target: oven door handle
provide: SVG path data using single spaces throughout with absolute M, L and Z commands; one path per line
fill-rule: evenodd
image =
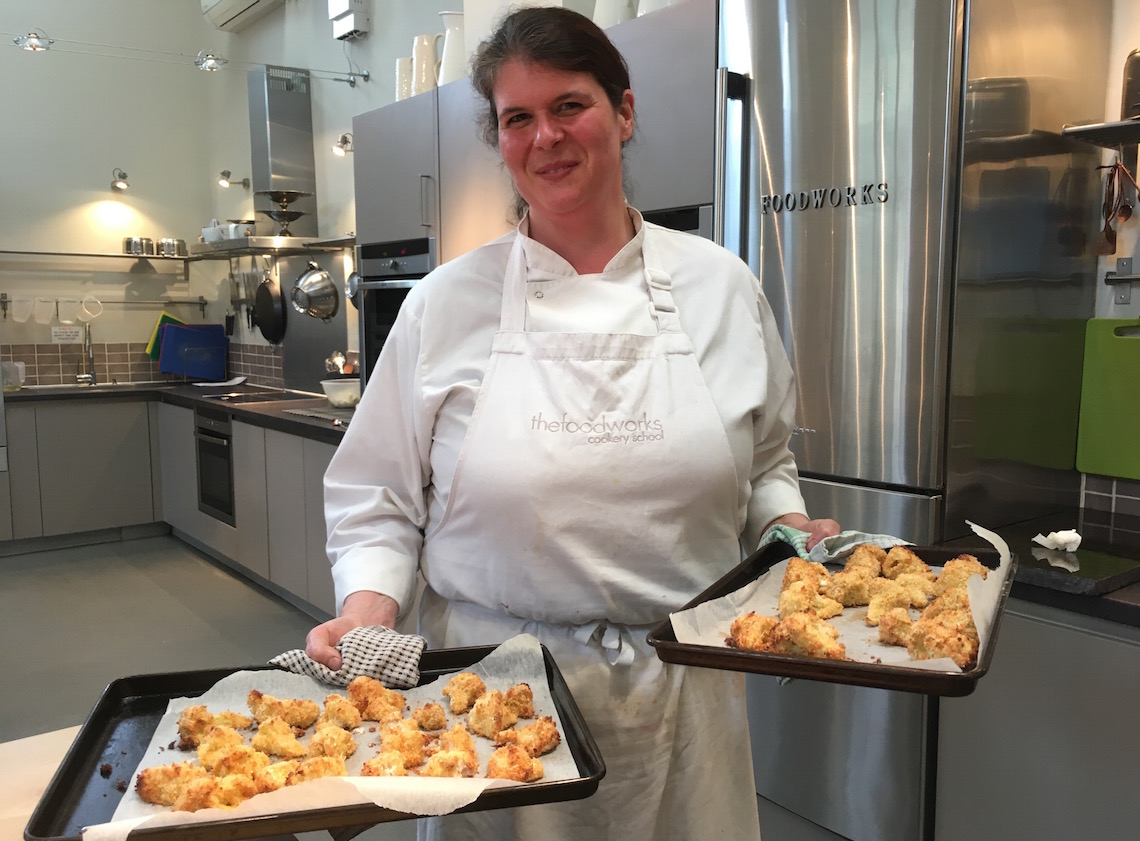
M 230 438 L 219 436 L 211 433 L 196 429 L 194 433 L 195 438 L 207 443 L 219 445 L 225 447 L 230 447 Z

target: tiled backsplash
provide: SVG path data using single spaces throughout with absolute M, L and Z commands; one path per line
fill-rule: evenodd
M 1140 483 L 1134 480 L 1097 476 L 1085 474 L 1082 491 L 1082 504 L 1083 508 L 1133 516 L 1140 516 Z
M 83 346 L 78 344 L 0 344 L 0 360 L 25 362 L 25 385 L 75 384 L 77 375 L 82 369 Z M 146 343 L 93 343 L 96 383 L 127 382 L 183 381 L 184 377 L 159 372 L 157 362 L 146 353 Z M 227 364 L 227 377 L 245 375 L 248 383 L 273 387 L 283 387 L 281 356 L 277 349 L 256 345 L 230 344 Z

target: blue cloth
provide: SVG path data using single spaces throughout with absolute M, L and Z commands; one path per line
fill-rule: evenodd
M 896 545 L 913 545 L 900 538 L 883 534 L 870 534 L 853 530 L 843 531 L 836 535 L 824 538 L 808 552 L 806 545 L 811 534 L 782 524 L 775 524 L 767 529 L 759 541 L 758 549 L 776 541 L 781 541 L 790 545 L 801 558 L 820 563 L 836 562 L 860 544 L 869 543 L 888 549 Z

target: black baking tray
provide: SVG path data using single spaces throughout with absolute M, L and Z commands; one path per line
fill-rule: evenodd
M 678 643 L 669 618 L 656 626 L 647 637 L 661 660 L 685 665 L 919 693 L 938 696 L 963 696 L 972 693 L 979 679 L 988 671 L 1006 602 L 1016 569 L 1016 557 L 1012 557 L 1010 573 L 1004 582 L 990 636 L 974 667 L 959 673 L 938 672 L 899 666 L 754 652 L 732 648 Z M 756 579 L 774 565 L 795 555 L 794 547 L 782 542 L 774 542 L 759 550 L 688 603 L 681 609 L 690 609 L 699 604 L 726 596 Z M 938 567 L 961 554 L 963 550 L 932 547 L 910 546 L 928 565 Z M 1001 562 L 998 552 L 973 549 L 969 552 L 992 570 Z
M 110 821 L 126 789 L 134 784 L 133 776 L 172 697 L 197 697 L 234 671 L 273 669 L 271 665 L 155 674 L 121 678 L 109 684 L 87 718 L 33 812 L 24 832 L 25 841 L 81 841 L 83 827 Z M 489 789 L 458 812 L 480 811 L 587 798 L 595 792 L 605 772 L 604 760 L 552 656 L 544 645 L 542 649 L 550 691 L 562 725 L 562 734 L 580 773 L 579 778 Z M 174 826 L 134 829 L 129 835 L 133 839 L 161 838 L 165 841 L 230 841 L 327 829 L 339 841 L 378 823 L 413 819 L 419 816 L 367 804 L 290 812 L 277 815 L 227 819 Z M 425 650 L 420 663 L 421 685 L 471 666 L 495 650 L 494 646 Z

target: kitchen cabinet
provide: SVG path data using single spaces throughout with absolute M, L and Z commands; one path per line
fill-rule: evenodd
M 0 541 L 8 540 L 12 540 L 12 526 L 10 481 L 8 472 L 4 472 L 0 474 Z
M 324 513 L 323 488 L 323 478 L 336 449 L 333 445 L 306 439 L 303 443 L 305 495 L 305 507 L 308 602 L 332 616 L 337 612 L 330 564 L 326 551 L 327 536 Z
M 330 568 L 325 551 L 325 532 L 323 506 L 323 475 L 335 450 L 335 446 L 272 430 L 265 431 L 266 466 L 265 474 L 268 499 L 269 545 L 269 580 L 311 605 L 330 615 L 336 612 Z
M 42 526 L 44 536 L 58 535 L 152 523 L 156 520 L 153 500 L 149 413 L 146 401 L 109 401 L 93 400 L 46 403 L 35 407 Z
M 273 430 L 265 430 L 265 449 L 270 455 L 266 462 L 265 479 L 268 496 L 268 510 L 269 580 L 303 599 L 307 598 L 307 571 L 303 441 L 300 437 Z
M 34 407 L 11 405 L 6 408 L 6 419 L 9 461 L 9 478 L 12 497 L 12 539 L 38 538 L 43 536 L 43 527 L 41 515 L 38 452 L 36 433 L 36 413 Z
M 106 401 L 94 399 L 78 403 L 49 403 L 9 407 L 6 414 L 9 440 L 9 478 L 12 500 L 12 539 L 44 537 L 154 523 L 155 517 L 150 412 L 146 401 Z
M 234 562 L 265 579 L 270 578 L 268 527 L 268 511 L 265 430 L 245 423 L 233 422 L 232 427 L 232 451 L 234 475 L 236 540 Z
M 1135 837 L 1140 821 L 1140 802 L 1136 797 L 1136 757 L 1140 755 L 1140 729 L 1135 726 L 1136 699 L 1140 697 L 1140 629 L 1090 618 L 1018 600 L 1010 600 L 990 669 L 969 697 L 942 699 L 940 707 L 935 841 L 986 841 L 990 839 L 1031 838 L 1035 841 Z

